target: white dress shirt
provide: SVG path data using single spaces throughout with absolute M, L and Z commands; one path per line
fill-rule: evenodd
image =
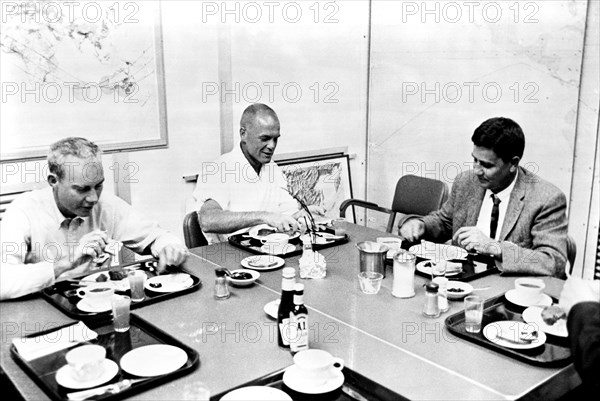
M 157 223 L 144 217 L 123 200 L 109 193 L 103 193 L 88 217 L 65 218 L 57 207 L 51 187 L 23 193 L 9 205 L 0 224 L 1 239 L 0 300 L 14 298 L 38 291 L 55 283 L 53 263 L 63 260 L 71 260 L 80 238 L 91 231 L 98 230 L 106 231 L 109 239 L 119 241 L 135 252 L 142 253 L 149 247 L 155 258 L 166 244 L 182 243 L 177 237 L 160 228 Z
M 476 226 L 479 229 L 485 234 L 489 236 L 490 230 L 491 215 L 493 206 L 493 201 L 491 196 L 493 192 L 488 189 L 485 193 L 479 214 Z M 518 171 L 513 180 L 509 186 L 503 190 L 495 194 L 500 199 L 498 223 L 495 236 L 492 240 L 497 240 L 500 236 L 507 208 L 511 193 L 515 185 L 518 174 Z

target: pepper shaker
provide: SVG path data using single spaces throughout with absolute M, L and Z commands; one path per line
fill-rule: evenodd
M 432 318 L 436 318 L 440 316 L 440 311 L 438 301 L 438 290 L 439 286 L 434 283 L 430 283 L 425 285 L 426 292 L 425 293 L 425 301 L 423 311 L 424 316 Z

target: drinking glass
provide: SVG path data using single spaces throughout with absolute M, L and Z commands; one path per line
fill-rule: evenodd
M 383 277 L 381 273 L 366 271 L 368 272 L 362 272 L 358 274 L 361 289 L 363 293 L 368 294 L 377 294 L 380 290 Z
M 147 277 L 145 272 L 140 270 L 134 270 L 129 273 L 128 276 L 131 294 L 131 298 L 132 302 L 139 302 L 145 300 L 144 283 Z
M 479 333 L 481 329 L 481 326 L 483 314 L 483 305 L 484 301 L 482 297 L 476 296 L 467 296 L 464 301 L 465 313 L 465 328 L 467 332 L 472 333 Z
M 131 298 L 127 296 L 115 295 L 112 298 L 112 308 L 114 324 L 114 330 L 117 332 L 125 332 L 129 330 L 130 326 L 130 310 Z

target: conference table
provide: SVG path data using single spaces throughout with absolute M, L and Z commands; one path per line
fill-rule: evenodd
M 416 296 L 404 299 L 392 297 L 392 271 L 389 267 L 380 292 L 375 295 L 362 294 L 358 284 L 359 256 L 356 243 L 391 235 L 379 231 L 347 223 L 348 243 L 320 250 L 327 262 L 327 276 L 323 279 L 296 279 L 305 285 L 304 299 L 308 308 L 310 347 L 325 350 L 344 360 L 345 366 L 407 399 L 442 400 L 557 399 L 582 383 L 572 364 L 559 368 L 538 367 L 512 358 L 455 336 L 443 324 L 446 317 L 462 310 L 462 301 L 451 301 L 449 311 L 434 319 L 423 317 L 422 311 L 425 298 L 423 285 L 429 280 L 417 275 L 415 279 Z M 259 280 L 251 287 L 231 287 L 231 296 L 224 300 L 214 299 L 215 267 L 236 269 L 249 253 L 226 242 L 193 249 L 183 268 L 202 280 L 202 287 L 197 291 L 132 311 L 197 351 L 200 358 L 200 366 L 189 374 L 138 394 L 132 398 L 152 400 L 198 399 L 201 389 L 208 388 L 213 396 L 293 364 L 291 352 L 278 347 L 276 322 L 262 310 L 266 304 L 280 297 L 282 268 L 261 272 Z M 2 327 L 1 366 L 6 375 L 26 400 L 49 398 L 12 359 L 9 351 L 12 339 L 68 323 L 73 321 L 38 295 L 0 303 L 0 319 Z M 488 289 L 477 292 L 485 298 L 499 295 L 514 287 L 514 277 L 495 273 L 469 282 L 475 287 Z M 544 276 L 547 294 L 557 298 L 563 285 L 561 280 Z M 285 266 L 298 267 L 298 256 L 285 258 Z

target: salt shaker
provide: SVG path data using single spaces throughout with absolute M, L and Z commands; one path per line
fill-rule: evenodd
M 214 297 L 219 300 L 226 299 L 230 297 L 230 292 L 228 286 L 225 270 L 218 269 L 215 271 L 216 275 L 214 291 Z
M 392 295 L 399 298 L 409 298 L 415 296 L 414 284 L 415 266 L 416 256 L 408 251 L 400 250 L 393 256 L 393 284 Z
M 447 285 L 449 280 L 444 277 L 436 277 L 431 281 L 439 286 L 438 295 L 438 303 L 440 312 L 445 312 L 449 310 L 449 306 L 447 296 Z
M 438 292 L 439 286 L 434 283 L 430 283 L 425 285 L 426 292 L 425 293 L 425 301 L 423 311 L 423 313 L 426 317 L 435 318 L 440 316 L 440 311 L 438 301 Z

